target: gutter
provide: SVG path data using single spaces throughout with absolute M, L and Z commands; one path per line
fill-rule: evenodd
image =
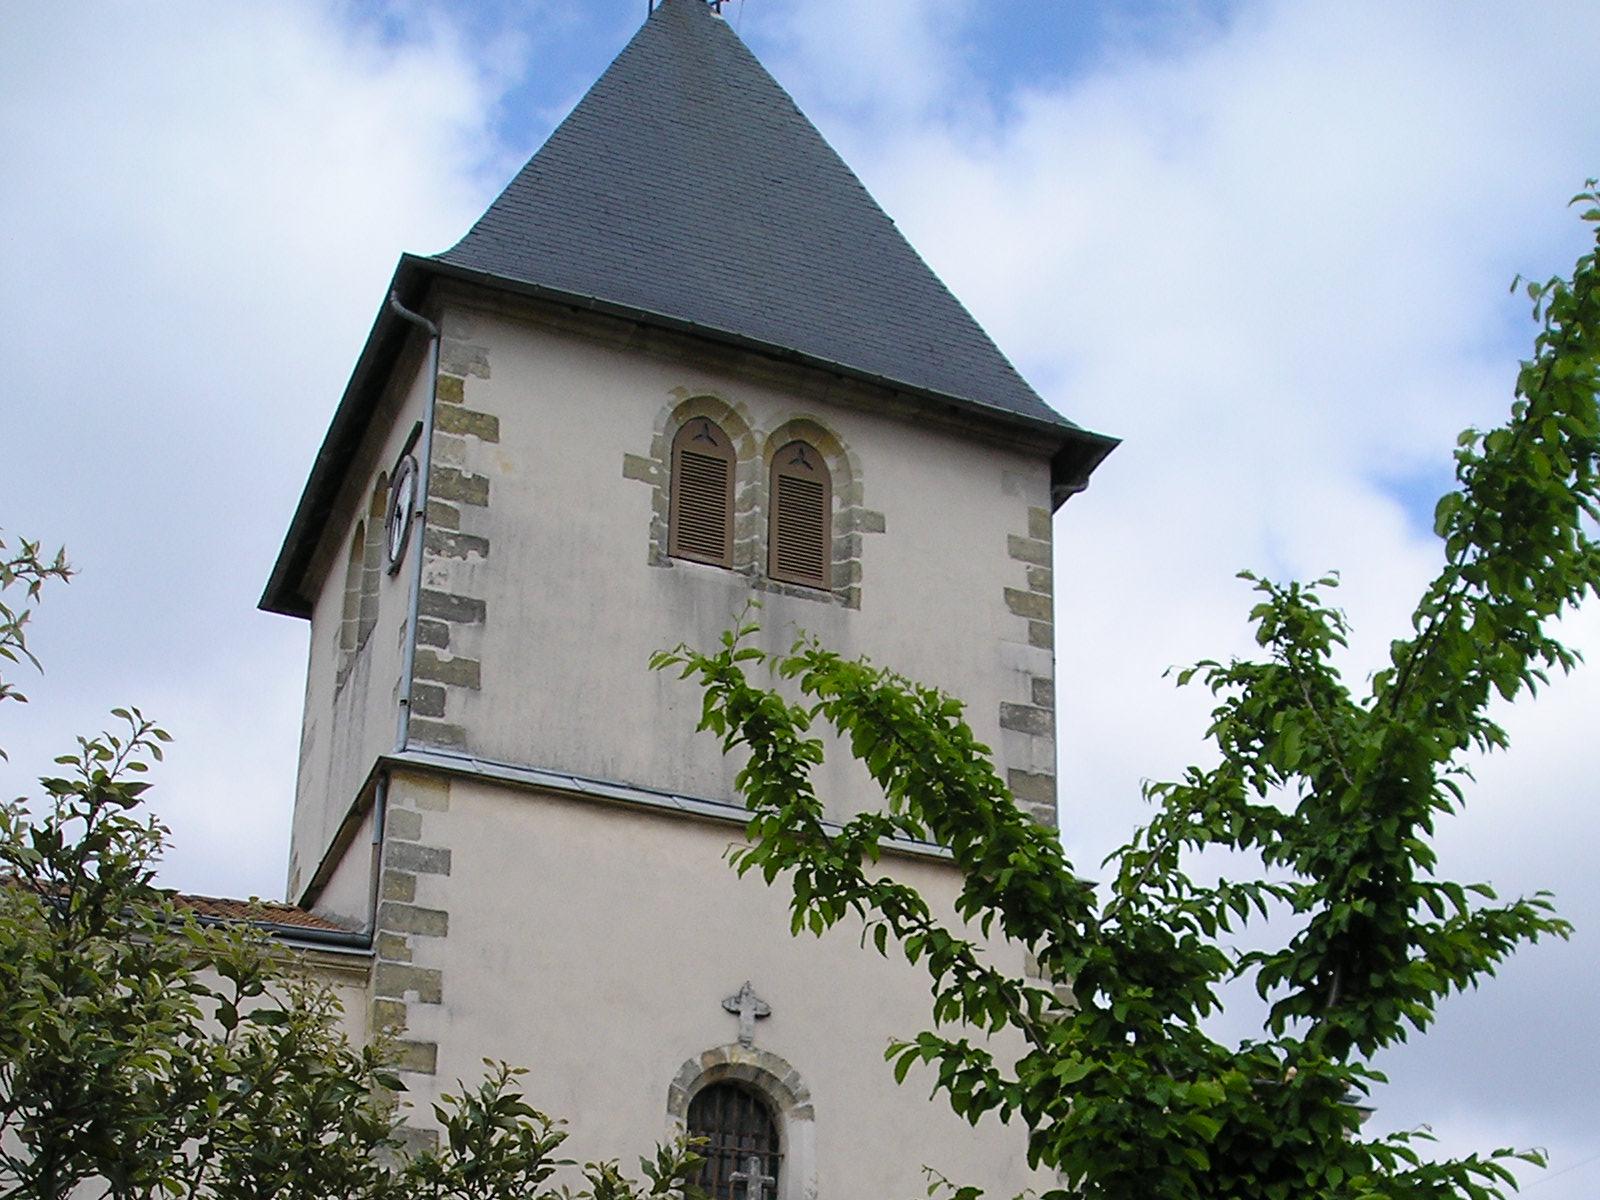
M 577 310 L 588 311 L 690 335 L 713 342 L 757 352 L 764 357 L 799 364 L 956 410 L 973 413 L 1000 424 L 1023 429 L 1059 439 L 1078 440 L 1104 447 L 1096 462 L 1117 445 L 1121 440 L 1086 430 L 1059 414 L 1035 415 L 997 406 L 978 399 L 954 395 L 713 326 L 592 295 L 571 292 L 429 258 L 403 254 L 400 270 L 423 271 L 436 277 L 476 284 L 493 290 L 539 299 Z
M 380 760 L 378 770 L 409 768 L 440 776 L 488 781 L 525 790 L 548 793 L 629 808 L 723 823 L 743 831 L 753 816 L 743 803 L 709 798 L 574 774 L 557 768 L 545 768 L 481 758 L 471 754 L 421 746 Z M 949 861 L 953 856 L 949 849 L 934 843 L 915 840 L 896 834 L 879 843 L 885 853 L 918 858 Z M 831 835 L 843 829 L 839 822 L 823 821 L 823 826 Z
M 307 946 L 321 950 L 335 950 L 365 953 L 370 951 L 373 939 L 371 932 L 334 930 L 275 922 L 251 921 L 249 925 L 282 942 Z M 229 922 L 214 918 L 201 918 L 203 924 L 228 924 Z

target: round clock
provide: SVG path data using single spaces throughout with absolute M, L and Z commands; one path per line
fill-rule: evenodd
M 399 567 L 405 555 L 416 506 L 418 487 L 418 465 L 414 456 L 408 455 L 397 466 L 390 488 L 385 519 L 385 543 L 389 573 L 394 573 Z

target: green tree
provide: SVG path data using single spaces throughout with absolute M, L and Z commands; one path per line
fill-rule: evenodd
M 142 810 L 146 773 L 169 736 L 135 709 L 115 711 L 118 731 L 80 740 L 75 752 L 57 759 L 62 774 L 42 780 L 43 803 L 0 805 L 0 1199 L 37 1200 L 90 1197 L 198 1200 L 622 1200 L 686 1196 L 699 1159 L 682 1143 L 641 1162 L 642 1184 L 627 1180 L 611 1162 L 563 1172 L 561 1124 L 525 1103 L 513 1070 L 491 1062 L 484 1080 L 434 1108 L 443 1135 L 437 1152 L 401 1154 L 399 1081 L 385 1066 L 384 1045 L 353 1047 L 339 1029 L 339 1002 L 266 937 L 247 924 L 205 926 L 154 885 L 167 830 Z M 70 577 L 65 557 L 41 558 L 37 543 L 22 542 L 11 552 L 0 538 L 0 655 L 8 664 L 33 660 L 25 644 L 30 607 L 45 583 Z M 0 701 L 24 699 L 0 677 Z M 565 1174 L 583 1180 L 576 1194 L 557 1181 Z
M 1596 464 L 1600 456 L 1600 260 L 1587 253 L 1570 278 L 1527 287 L 1542 329 L 1519 373 L 1509 421 L 1499 429 L 1463 433 L 1456 451 L 1457 486 L 1436 507 L 1445 565 L 1417 603 L 1408 635 L 1392 642 L 1388 663 L 1358 695 L 1333 662 L 1349 630 L 1324 597 L 1337 580 L 1280 584 L 1252 577 L 1257 658 L 1203 662 L 1178 676 L 1215 694 L 1209 734 L 1219 762 L 1145 789 L 1156 815 L 1107 860 L 1109 886 L 1097 889 L 1069 864 L 1056 837 L 1021 815 L 954 700 L 863 660 L 846 660 L 808 639 L 775 656 L 747 644 L 753 625 L 729 632 L 716 652 L 664 652 L 653 665 L 679 668 L 704 690 L 704 728 L 747 756 L 737 780 L 752 817 L 733 864 L 791 886 L 793 930 L 819 933 L 854 915 L 883 954 L 891 941 L 933 978 L 932 1028 L 889 1049 L 897 1077 L 924 1061 L 954 1111 L 974 1121 L 990 1111 L 1027 1125 L 1031 1162 L 1060 1171 L 1066 1186 L 1047 1195 L 1105 1200 L 1485 1200 L 1514 1185 L 1507 1152 L 1430 1162 L 1411 1133 L 1363 1137 L 1360 1102 L 1382 1077 L 1370 1064 L 1376 1053 L 1427 1027 L 1444 997 L 1482 979 L 1521 943 L 1570 932 L 1543 894 L 1501 902 L 1490 887 L 1435 877 L 1434 828 L 1465 804 L 1466 753 L 1506 747 L 1490 701 L 1531 692 L 1578 658 L 1550 632 L 1554 619 L 1600 587 Z M 899 834 L 948 846 L 961 873 L 957 928 L 940 923 L 921 896 L 876 867 L 886 839 Z M 844 738 L 884 793 L 885 805 L 830 830 L 810 777 L 824 753 L 817 722 Z M 1223 987 L 1253 983 L 1267 1013 L 1258 1037 L 1226 1045 L 1206 1031 Z M 996 970 L 974 940 L 973 928 L 1022 944 L 1059 988 Z M 1202 883 L 1185 870 L 1194 853 L 1219 847 L 1253 863 L 1240 877 Z M 1017 1061 L 995 1057 L 971 1032 L 1011 1029 L 1023 1046 Z M 1574 202 L 1600 236 L 1600 199 L 1593 182 Z M 1258 938 L 1288 931 L 1271 949 L 1229 948 L 1253 924 Z M 751 675 L 759 667 L 790 681 L 799 703 Z

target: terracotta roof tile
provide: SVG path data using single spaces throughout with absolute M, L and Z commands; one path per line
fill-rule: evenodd
M 168 892 L 170 897 L 178 907 L 190 910 L 203 918 L 225 921 L 252 921 L 332 932 L 349 932 L 345 927 L 296 906 L 254 898 L 248 899 L 224 898 L 174 892 Z

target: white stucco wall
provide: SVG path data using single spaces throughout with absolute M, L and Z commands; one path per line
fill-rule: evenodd
M 927 1080 L 899 1089 L 881 1055 L 888 1042 L 926 1024 L 928 984 L 918 970 L 860 949 L 855 930 L 792 940 L 783 893 L 735 876 L 721 857 L 739 826 L 489 782 L 497 763 L 730 802 L 736 761 L 695 728 L 701 699 L 694 685 L 646 668 L 652 652 L 684 641 L 708 648 L 754 599 L 766 649 L 785 650 L 800 630 L 956 694 L 1006 777 L 1044 787 L 1033 810 L 1050 817 L 1054 764 L 1047 447 L 997 440 L 858 385 L 630 326 L 454 292 L 435 315 L 443 326 L 412 739 L 435 756 L 427 774 L 399 766 L 390 777 L 368 1020 L 392 1028 L 420 1125 L 439 1089 L 479 1077 L 484 1056 L 529 1066 L 533 1102 L 574 1120 L 573 1154 L 631 1159 L 670 1133 L 668 1090 L 690 1059 L 734 1042 L 739 1027 L 720 1002 L 748 978 L 774 1011 L 757 1029 L 756 1047 L 792 1065 L 807 1089 L 815 1120 L 788 1128 L 794 1165 L 809 1157 L 824 1200 L 921 1192 L 923 1165 L 1005 1196 L 1041 1182 L 1024 1169 L 1024 1134 L 986 1123 L 974 1131 L 927 1096 Z M 328 853 L 376 759 L 393 749 L 410 572 L 383 577 L 377 627 L 339 685 L 345 549 L 380 471 L 389 469 L 427 397 L 415 352 L 373 424 L 312 569 L 315 609 L 290 890 L 296 896 L 326 858 L 317 910 L 350 919 L 372 894 L 370 832 L 347 828 L 341 856 Z M 736 571 L 666 559 L 662 505 L 667 447 L 685 405 L 726 415 L 725 429 L 740 445 L 739 531 L 745 556 Z M 805 421 L 834 468 L 836 535 L 848 571 L 835 594 L 772 589 L 764 578 L 765 541 L 764 454 Z M 816 782 L 839 817 L 876 803 L 866 772 L 836 748 Z M 956 889 L 948 864 L 901 857 L 888 867 L 943 903 Z M 779 1200 L 803 1200 L 791 1177 Z M 1020 972 L 1021 953 L 998 950 Z
M 1025 1132 L 987 1120 L 974 1130 L 927 1094 L 932 1077 L 918 1071 L 898 1087 L 882 1054 L 891 1039 L 913 1035 L 928 1024 L 928 981 L 922 970 L 860 946 L 858 929 L 844 925 L 821 938 L 789 936 L 786 891 L 737 876 L 721 857 L 738 827 L 460 780 L 430 806 L 422 826 L 427 841 L 451 850 L 450 872 L 418 875 L 416 904 L 449 914 L 448 936 L 410 938 L 412 964 L 439 973 L 440 1003 L 408 1003 L 406 1037 L 438 1045 L 437 1074 L 404 1076 L 420 1124 L 436 1091 L 480 1078 L 484 1056 L 530 1067 L 525 1086 L 533 1104 L 572 1121 L 571 1155 L 579 1159 L 620 1157 L 628 1165 L 669 1134 L 668 1089 L 685 1061 L 737 1040 L 739 1022 L 721 1003 L 748 979 L 773 1013 L 755 1025 L 755 1047 L 785 1060 L 799 1075 L 813 1104 L 816 1194 L 828 1200 L 922 1194 L 924 1164 L 1007 1197 L 1042 1181 L 1024 1168 Z M 884 865 L 946 911 L 956 877 L 945 863 L 898 859 Z M 1000 962 L 1020 972 L 1022 954 L 1000 947 Z
M 464 409 L 495 418 L 499 440 L 446 439 L 453 465 L 487 482 L 487 506 L 461 506 L 462 527 L 488 540 L 486 555 L 429 559 L 429 587 L 484 604 L 484 620 L 452 631 L 449 654 L 477 664 L 481 686 L 450 689 L 446 719 L 473 755 L 704 797 L 728 798 L 733 774 L 713 739 L 693 734 L 701 699 L 693 687 L 645 668 L 651 652 L 683 641 L 710 648 L 752 599 L 760 602 L 761 645 L 781 651 L 803 630 L 848 656 L 860 653 L 963 698 L 976 731 L 1010 767 L 1053 773 L 1053 738 L 1015 736 L 999 727 L 1001 703 L 1032 703 L 1030 681 L 1053 676 L 1051 651 L 1027 644 L 1029 624 L 1006 607 L 1005 588 L 1022 584 L 1024 567 L 1008 552 L 1008 538 L 1029 532 L 1031 510 L 1048 512 L 1049 467 L 1044 451 L 1000 447 L 892 412 L 889 401 L 749 360 L 714 358 L 692 347 L 619 341 L 616 330 L 553 325 L 536 314 L 492 311 L 455 304 L 444 319 L 464 362 Z M 660 449 L 662 423 L 676 404 L 710 396 L 747 420 L 758 455 L 773 431 L 802 418 L 842 442 L 859 474 L 860 507 L 882 516 L 883 532 L 859 533 L 859 608 L 828 597 L 761 590 L 760 578 L 692 562 L 650 562 L 654 486 L 624 471 Z M 864 775 L 838 758 L 818 778 L 822 792 L 842 814 L 864 803 Z M 764 512 L 750 515 L 764 540 Z
M 353 931 L 367 929 L 372 917 L 373 890 L 375 809 L 369 806 L 360 819 L 343 854 L 339 855 L 326 884 L 320 889 L 311 907 L 316 913 Z

